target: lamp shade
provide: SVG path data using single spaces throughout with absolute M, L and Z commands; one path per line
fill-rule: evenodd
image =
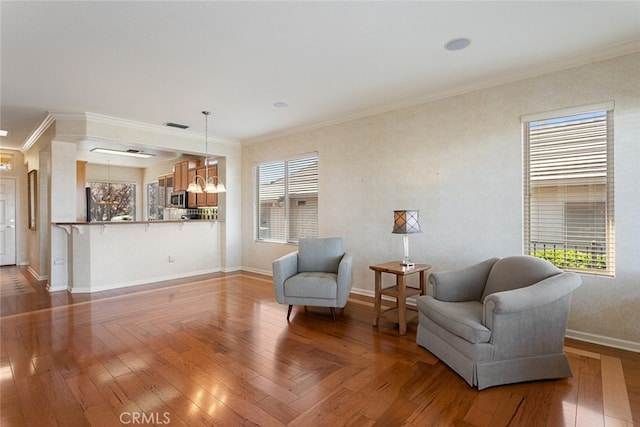
M 189 183 L 188 187 L 186 191 L 191 193 L 195 193 L 198 194 L 203 192 L 202 189 L 202 188 L 194 179 L 194 182 Z
M 216 185 L 211 182 L 207 182 L 209 183 L 206 183 L 204 190 L 205 193 L 218 193 Z
M 419 210 L 394 210 L 394 225 L 392 233 L 399 234 L 409 234 L 418 233 L 422 232 L 419 222 Z

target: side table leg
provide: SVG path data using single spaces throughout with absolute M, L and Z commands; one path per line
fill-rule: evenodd
M 405 335 L 407 326 L 406 325 L 406 306 L 405 289 L 404 276 L 399 274 L 396 281 L 398 290 L 398 298 L 397 303 L 398 309 L 399 331 L 400 335 Z
M 382 273 L 379 271 L 375 271 L 375 292 L 374 311 L 373 326 L 378 326 L 378 324 L 381 308 L 381 277 Z

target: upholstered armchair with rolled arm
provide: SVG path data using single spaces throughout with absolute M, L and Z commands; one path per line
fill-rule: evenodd
M 572 375 L 563 347 L 572 293 L 581 283 L 581 277 L 574 273 L 563 271 L 545 260 L 530 256 L 514 256 L 500 259 L 493 258 L 460 270 L 437 272 L 430 274 L 428 295 L 417 297 L 419 323 L 416 342 L 428 350 L 459 374 L 470 385 L 482 389 L 497 385 L 544 379 L 564 378 Z
M 298 251 L 282 256 L 272 263 L 274 289 L 277 302 L 281 304 L 288 304 L 287 320 L 289 320 L 293 305 L 329 307 L 335 322 L 335 308 L 344 308 L 347 302 L 352 285 L 353 271 L 353 254 L 344 251 L 342 238 L 336 237 L 329 238 L 300 238 Z

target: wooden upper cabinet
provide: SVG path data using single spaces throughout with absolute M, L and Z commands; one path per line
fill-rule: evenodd
M 174 190 L 175 191 L 179 191 L 181 190 L 182 182 L 182 177 L 180 169 L 180 163 L 176 163 L 174 166 L 173 176 Z
M 86 169 L 87 161 L 78 161 L 76 162 L 77 200 L 77 213 L 76 217 L 77 221 L 82 222 L 86 221 L 87 215 L 86 205 L 87 201 L 87 194 L 85 189 L 86 183 Z
M 203 193 L 201 194 L 197 194 L 197 207 L 212 207 L 218 205 L 218 197 L 217 193 Z M 213 165 L 208 167 L 208 174 L 211 178 L 217 176 L 217 165 Z M 196 169 L 197 175 L 201 176 L 203 179 L 206 178 L 207 174 L 205 167 L 200 167 Z M 214 184 L 218 183 L 216 179 L 213 179 Z M 199 185 L 203 182 L 199 180 Z
M 218 194 L 216 193 L 210 193 L 208 194 L 207 195 L 207 199 L 206 206 L 212 207 L 213 206 L 218 206 Z M 217 165 L 212 165 L 214 166 L 209 166 L 209 176 L 213 177 L 217 177 L 217 175 L 218 170 Z M 214 184 L 218 185 L 218 182 L 217 178 L 213 179 Z
M 188 202 L 187 205 L 188 208 L 195 208 L 198 206 L 197 203 L 197 196 L 199 196 L 195 193 L 187 193 Z M 192 182 L 194 178 L 196 175 L 196 169 L 188 169 L 187 174 L 187 178 L 188 182 L 187 185 L 188 187 L 188 183 Z
M 195 173 L 193 175 L 189 175 L 189 171 L 199 166 L 199 161 L 193 159 L 180 161 L 174 164 L 173 181 L 173 191 L 186 191 L 190 182 L 191 182 Z
M 174 191 L 185 191 L 187 188 L 190 181 L 189 180 L 188 174 L 190 166 L 193 163 L 188 160 L 183 161 L 179 162 L 174 165 L 174 172 L 173 187 Z

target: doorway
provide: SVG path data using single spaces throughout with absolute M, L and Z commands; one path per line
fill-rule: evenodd
M 15 179 L 4 178 L 0 178 L 0 265 L 16 265 L 16 203 L 16 183 Z

